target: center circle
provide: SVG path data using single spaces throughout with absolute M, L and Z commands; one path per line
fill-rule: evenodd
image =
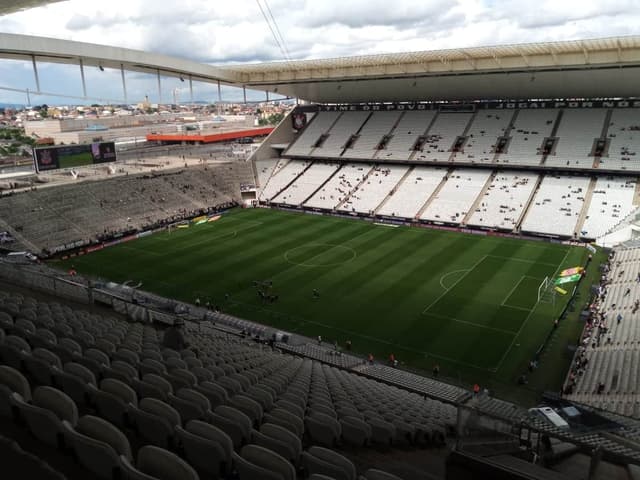
M 342 245 L 322 243 L 312 243 L 293 248 L 284 253 L 284 259 L 290 264 L 308 267 L 319 267 L 334 266 L 346 263 L 352 261 L 357 255 L 356 251 L 350 247 Z

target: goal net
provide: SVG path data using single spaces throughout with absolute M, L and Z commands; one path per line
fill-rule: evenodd
M 555 304 L 556 295 L 557 293 L 554 286 L 553 282 L 549 277 L 545 277 L 541 283 L 538 288 L 538 303 L 546 303 Z

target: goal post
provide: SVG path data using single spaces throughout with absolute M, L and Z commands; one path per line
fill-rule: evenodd
M 538 288 L 538 297 L 537 299 L 539 303 L 548 303 L 555 304 L 556 292 L 554 284 L 552 280 L 548 276 L 543 279 Z

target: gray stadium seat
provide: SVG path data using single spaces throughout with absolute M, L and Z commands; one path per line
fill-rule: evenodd
M 177 410 L 184 422 L 187 422 L 193 420 L 203 419 L 210 406 L 208 399 L 205 396 L 194 390 L 186 388 L 182 388 L 174 394 L 168 394 L 168 403 Z
M 124 428 L 127 424 L 127 416 L 130 406 L 137 406 L 137 394 L 130 386 L 118 380 L 111 378 L 105 378 L 100 383 L 100 388 L 93 393 L 93 402 L 98 413 L 102 417 L 120 428 Z
M 6 336 L 3 344 L 0 344 L 0 361 L 5 364 L 17 370 L 21 370 L 23 360 L 26 354 L 31 354 L 31 348 L 24 338 L 12 334 Z
M 140 399 L 147 397 L 156 398 L 165 401 L 168 399 L 168 395 L 174 391 L 170 383 L 164 378 L 158 375 L 152 374 L 147 374 L 143 376 L 141 381 L 134 381 L 133 383 Z
M 242 394 L 238 394 L 233 397 L 230 401 L 230 405 L 244 413 L 249 417 L 254 425 L 259 425 L 262 421 L 263 416 L 264 414 L 262 406 L 254 400 Z
M 45 386 L 34 389 L 32 403 L 25 402 L 20 397 L 16 399 L 16 404 L 31 433 L 38 439 L 43 442 L 56 447 L 64 446 L 64 428 L 62 422 L 65 421 L 75 428 L 78 421 L 78 411 L 76 405 L 70 397 L 60 390 Z
M 187 463 L 175 454 L 164 449 L 149 445 L 141 448 L 138 452 L 136 466 L 134 467 L 129 458 L 125 456 L 121 458 L 121 465 L 125 478 L 132 480 L 147 480 L 151 479 L 164 480 L 200 480 L 197 472 Z
M 58 356 L 49 350 L 42 348 L 35 348 L 31 353 L 31 355 L 25 355 L 23 362 L 26 371 L 37 385 L 53 385 L 53 371 L 62 369 L 62 365 Z
M 108 480 L 118 478 L 120 466 L 120 457 L 132 458 L 130 446 L 126 436 L 117 428 L 105 420 L 92 416 L 85 416 L 79 419 L 75 428 L 67 422 L 63 422 L 68 437 L 75 452 L 76 457 L 81 464 L 98 477 Z
M 332 477 L 338 480 L 356 480 L 356 471 L 355 467 L 351 461 L 339 454 L 331 450 L 322 447 L 314 446 L 302 453 L 302 462 L 306 471 L 310 474 L 318 473 Z
M 205 396 L 210 401 L 211 409 L 215 409 L 217 406 L 226 404 L 229 400 L 229 398 L 226 390 L 216 383 L 205 381 L 195 386 L 194 389 Z
M 213 425 L 197 420 L 192 420 L 186 424 L 185 428 L 176 427 L 176 435 L 182 445 L 187 460 L 199 472 L 204 474 L 207 478 L 212 477 L 217 478 L 221 475 L 228 475 L 231 470 L 231 460 L 233 449 L 233 442 L 227 434 Z
M 240 455 L 233 453 L 234 463 L 238 472 L 239 480 L 252 480 L 256 479 L 267 480 L 296 480 L 296 473 L 292 464 L 279 455 L 265 448 L 255 445 L 247 445 L 242 448 Z
M 364 476 L 366 480 L 402 480 L 401 478 L 395 475 L 376 469 L 370 469 L 365 472 Z
M 210 422 L 229 435 L 233 442 L 234 448 L 238 448 L 249 440 L 251 433 L 252 426 L 250 418 L 240 411 L 228 406 L 222 405 L 215 408 L 214 412 L 210 416 Z
M 131 407 L 130 414 L 139 434 L 150 443 L 167 449 L 172 443 L 175 432 L 175 427 L 181 425 L 182 421 L 180 415 L 174 408 L 158 399 L 152 398 L 144 398 L 139 401 L 138 407 Z
M 368 424 L 359 418 L 348 416 L 340 419 L 343 441 L 351 445 L 361 447 L 369 444 L 372 434 L 372 429 Z
M 293 463 L 295 466 L 299 462 L 302 449 L 302 444 L 300 440 L 295 434 L 284 428 L 274 424 L 266 423 L 261 425 L 258 437 L 261 440 L 252 442 L 270 449 L 274 451 Z
M 54 371 L 55 383 L 80 406 L 88 403 L 88 396 L 96 387 L 96 382 L 94 374 L 84 366 L 73 362 L 64 364 L 62 371 Z
M 305 425 L 307 433 L 312 442 L 327 446 L 333 446 L 341 438 L 341 425 L 336 419 L 331 416 L 322 413 L 310 412 L 312 413 L 305 418 Z
M 0 416 L 11 417 L 13 414 L 11 398 L 15 392 L 26 402 L 31 402 L 31 391 L 29 383 L 25 377 L 17 370 L 7 365 L 0 365 Z

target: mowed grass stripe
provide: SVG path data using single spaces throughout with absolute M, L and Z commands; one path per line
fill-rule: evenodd
M 72 260 L 81 272 L 92 272 L 116 281 L 142 280 L 143 288 L 191 302 L 198 296 L 207 296 L 230 313 L 312 336 L 321 334 L 329 340 L 352 340 L 355 351 L 386 357 L 392 350 L 401 361 L 427 369 L 437 360 L 445 368 L 474 373 L 491 371 L 509 346 L 528 311 L 512 307 L 526 308 L 537 293 L 528 287 L 537 281 L 522 280 L 503 307 L 499 305 L 522 276 L 541 278 L 554 272 L 553 262 L 560 262 L 567 251 L 567 246 L 414 228 L 388 228 L 350 219 L 288 213 L 262 209 L 236 210 L 213 223 L 144 238 L 127 244 L 126 249 L 118 246 Z M 253 280 L 272 280 L 280 300 L 274 304 L 262 305 L 252 284 Z M 527 347 L 531 353 L 543 334 L 531 337 Z M 321 298 L 315 302 L 311 297 L 312 288 L 320 289 Z M 433 302 L 432 315 L 421 313 Z M 231 294 L 231 302 L 224 304 L 224 293 Z M 470 269 L 483 258 L 476 268 Z

